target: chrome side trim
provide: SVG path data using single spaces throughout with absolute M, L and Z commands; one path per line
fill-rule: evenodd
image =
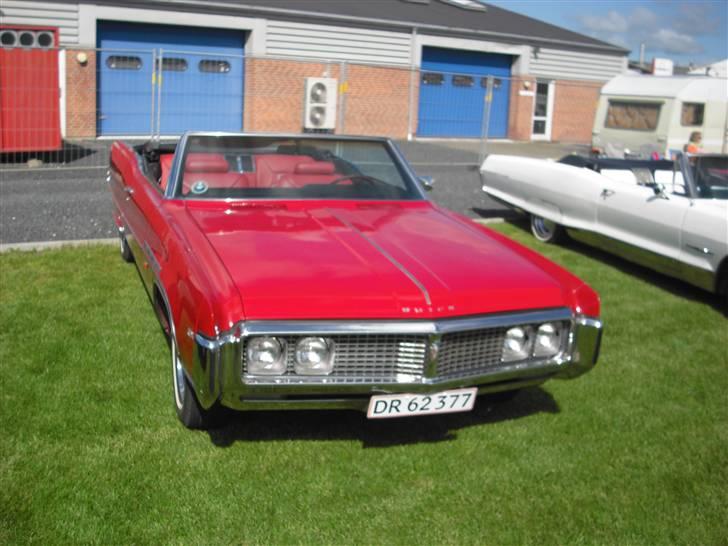
M 423 295 L 426 303 L 430 307 L 432 304 L 429 293 L 424 285 L 408 270 L 398 261 L 375 241 L 366 235 L 360 230 L 346 220 L 342 218 L 329 209 L 330 214 L 331 214 L 340 222 L 358 234 L 371 245 L 396 267 L 416 285 Z
M 604 250 L 608 252 L 663 274 L 674 277 L 702 289 L 712 292 L 716 291 L 715 272 L 699 268 L 679 260 L 655 253 L 647 250 L 592 231 L 582 230 L 567 227 L 568 234 L 575 240 Z
M 708 248 L 706 247 L 700 247 L 689 244 L 685 244 L 686 248 L 699 254 L 701 254 L 709 256 L 713 256 L 714 252 Z
M 152 269 L 158 278 L 161 273 L 161 266 L 158 261 L 153 251 L 147 242 L 145 241 L 143 246 L 143 250 L 149 264 L 151 265 Z

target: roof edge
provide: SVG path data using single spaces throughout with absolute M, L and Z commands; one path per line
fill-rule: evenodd
M 231 11 L 283 17 L 287 16 L 302 19 L 317 21 L 325 20 L 343 23 L 366 24 L 372 24 L 382 27 L 402 29 L 413 29 L 438 33 L 469 37 L 478 36 L 502 41 L 506 40 L 546 46 L 576 48 L 622 56 L 628 55 L 630 51 L 619 46 L 591 44 L 577 41 L 535 37 L 525 35 L 437 25 L 363 17 L 350 16 L 323 12 L 311 13 L 306 11 L 247 4 L 234 4 L 216 1 L 209 1 L 204 3 L 207 8 Z M 195 0 L 130 0 L 126 4 L 146 8 L 157 6 L 184 8 L 193 10 L 201 5 Z M 97 0 L 96 4 L 118 4 L 111 0 Z

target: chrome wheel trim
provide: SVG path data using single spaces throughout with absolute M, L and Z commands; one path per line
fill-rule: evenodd
M 185 395 L 185 381 L 184 372 L 181 359 L 179 357 L 176 341 L 173 328 L 171 330 L 171 349 L 172 367 L 175 401 L 177 408 L 181 410 L 182 408 Z
M 536 238 L 542 241 L 548 241 L 554 236 L 556 229 L 556 224 L 549 220 L 533 215 L 531 223 L 533 233 Z
M 120 236 L 119 240 L 120 248 L 120 252 L 122 255 L 123 256 L 125 252 L 125 243 L 123 237 Z

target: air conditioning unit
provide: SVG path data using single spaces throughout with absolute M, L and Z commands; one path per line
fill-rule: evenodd
M 336 125 L 337 103 L 337 79 L 333 78 L 316 78 L 310 77 L 305 79 L 305 91 L 304 128 L 308 130 L 333 130 Z

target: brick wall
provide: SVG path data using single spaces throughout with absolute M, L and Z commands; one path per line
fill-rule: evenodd
M 312 63 L 266 59 L 247 59 L 246 64 L 244 119 L 244 130 L 251 132 L 288 132 L 297 133 L 303 131 L 304 86 L 306 77 L 339 77 L 339 64 Z
M 509 117 L 508 138 L 514 140 L 530 140 L 531 137 L 534 93 L 536 85 L 535 79 L 524 77 L 516 77 L 511 80 L 509 110 Z
M 87 138 L 96 136 L 96 121 L 97 117 L 96 90 L 97 81 L 96 72 L 96 53 L 92 50 L 66 50 L 66 138 Z M 80 64 L 77 59 L 77 55 L 83 53 L 89 60 L 84 64 Z
M 301 132 L 303 128 L 304 96 L 305 77 L 333 77 L 344 83 L 340 76 L 341 64 L 335 63 L 329 64 L 267 59 L 247 59 L 246 64 L 244 126 L 246 131 L 283 132 Z M 342 126 L 337 115 L 336 133 L 378 135 L 400 138 L 407 138 L 409 121 L 410 71 L 406 69 L 396 69 L 354 65 L 348 64 L 346 68 L 344 94 L 339 96 L 338 109 L 344 108 L 345 114 Z M 416 121 L 417 112 L 415 104 L 412 115 Z
M 410 69 L 381 68 L 365 66 L 348 65 L 346 74 L 347 88 L 345 99 L 345 118 L 342 133 L 383 136 L 395 138 L 407 138 L 410 112 L 410 86 L 416 82 L 411 82 L 411 73 Z M 416 99 L 412 111 L 413 121 L 417 116 Z
M 557 81 L 554 87 L 554 110 L 552 120 L 552 140 L 561 142 L 590 143 L 595 114 L 602 83 L 578 81 Z

